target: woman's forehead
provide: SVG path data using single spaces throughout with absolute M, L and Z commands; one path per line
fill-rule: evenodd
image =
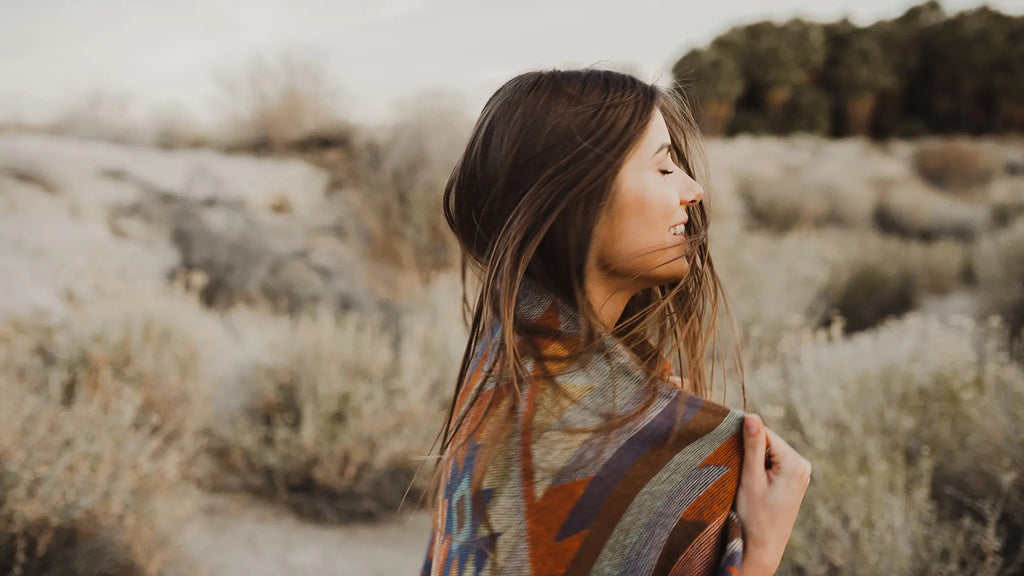
M 663 153 L 662 146 L 667 143 L 671 144 L 670 134 L 663 116 L 658 108 L 656 107 L 641 139 L 637 152 L 641 154 L 644 159 L 647 159 L 654 155 Z

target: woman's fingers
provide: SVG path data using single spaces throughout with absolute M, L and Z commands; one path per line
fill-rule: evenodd
M 770 457 L 772 462 L 772 469 L 775 474 L 782 477 L 791 478 L 800 482 L 805 488 L 809 483 L 811 468 L 810 462 L 795 450 L 776 433 L 768 428 L 764 427 L 766 434 L 770 441 L 771 447 Z
M 749 414 L 744 417 L 744 472 L 741 481 L 748 482 L 754 491 L 760 491 L 767 483 L 765 468 L 765 455 L 767 439 L 765 433 L 767 429 L 758 415 Z
M 807 487 L 810 473 L 810 463 L 785 442 L 779 435 L 766 427 L 758 416 L 749 414 L 744 417 L 744 424 L 751 423 L 755 425 L 755 432 L 744 432 L 744 460 L 736 502 L 736 510 L 743 525 L 744 537 L 744 568 L 749 560 L 752 569 L 760 568 L 759 573 L 772 574 L 779 565 Z M 766 471 L 764 462 L 765 450 L 769 452 L 772 467 Z

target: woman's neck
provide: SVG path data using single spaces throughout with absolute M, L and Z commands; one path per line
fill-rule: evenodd
M 596 313 L 605 332 L 611 333 L 629 301 L 637 291 L 627 288 L 623 288 L 621 279 L 616 278 L 598 271 L 594 265 L 587 270 L 584 282 L 584 286 L 589 303 Z

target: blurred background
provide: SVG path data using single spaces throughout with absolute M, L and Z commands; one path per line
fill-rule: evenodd
M 1024 88 L 1024 5 L 1019 3 L 804 0 L 756 2 L 480 2 L 407 0 L 369 2 L 0 0 L 0 573 L 23 575 L 306 574 L 413 574 L 422 566 L 430 522 L 419 504 L 431 464 L 426 456 L 442 423 L 465 343 L 457 249 L 440 211 L 443 186 L 486 99 L 505 81 L 526 69 L 591 66 L 624 71 L 665 87 L 683 86 L 699 113 L 710 170 L 711 251 L 741 332 L 733 332 L 725 315 L 712 399 L 743 407 L 731 338 L 740 336 L 749 406 L 814 464 L 815 471 L 779 575 L 1024 574 Z

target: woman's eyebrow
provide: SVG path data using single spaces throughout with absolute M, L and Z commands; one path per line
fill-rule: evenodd
M 652 158 L 653 157 L 657 155 L 661 152 L 665 150 L 670 149 L 671 145 L 670 143 L 664 143 L 659 146 L 659 148 L 652 154 Z

